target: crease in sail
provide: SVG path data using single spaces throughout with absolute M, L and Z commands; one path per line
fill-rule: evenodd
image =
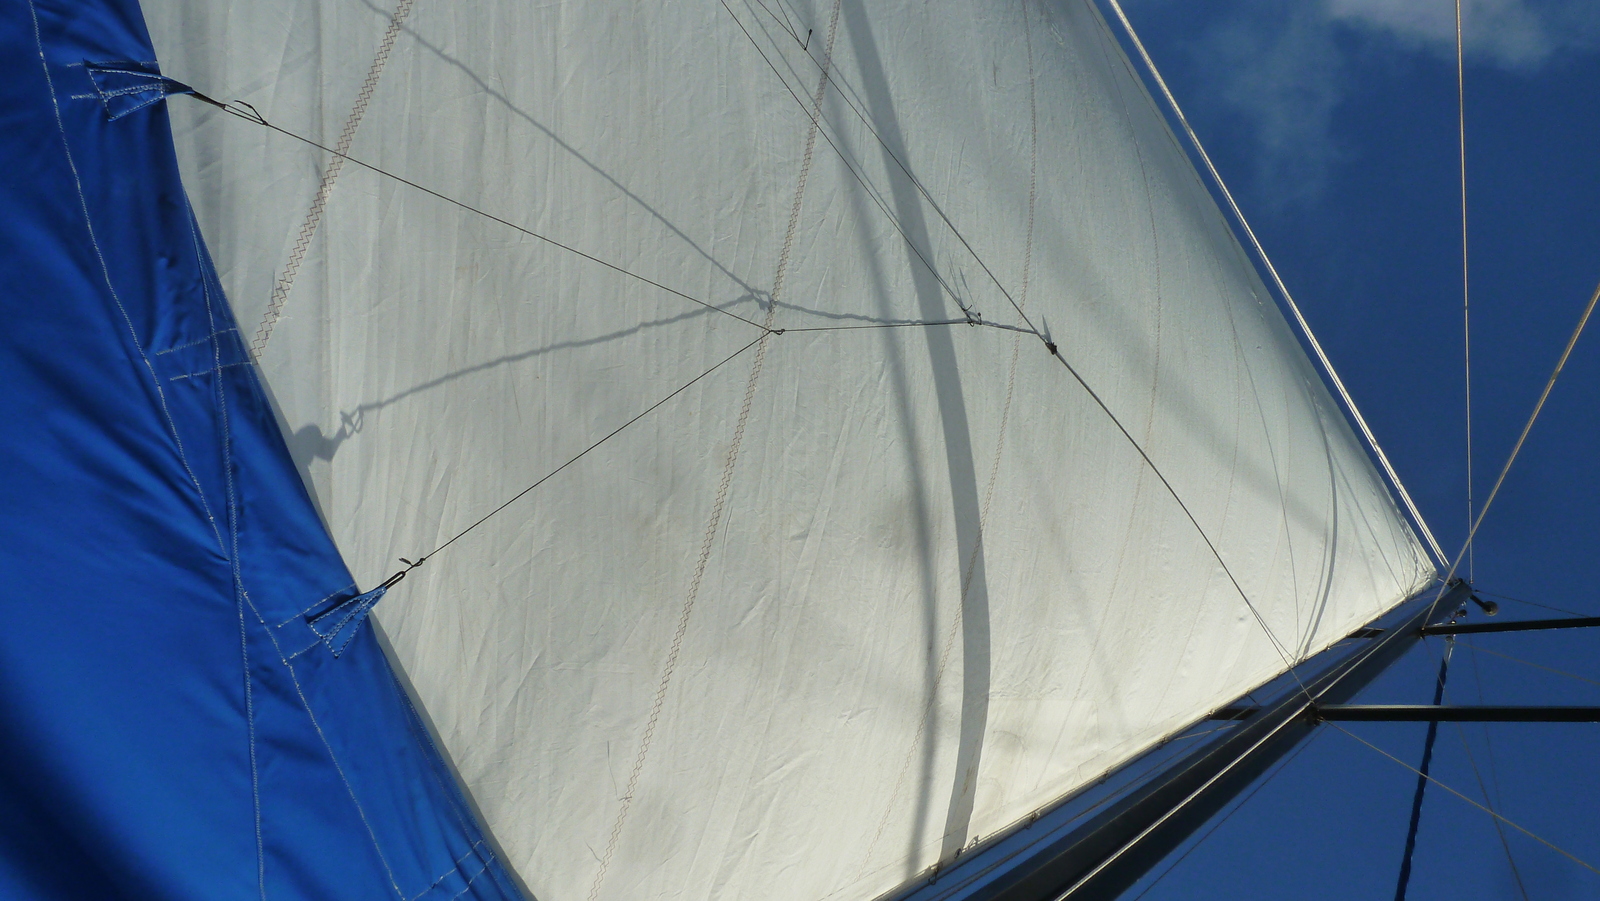
M 739 2 L 664 13 L 620 3 L 533 5 L 481 0 L 409 11 L 361 123 L 363 161 L 695 296 L 768 319 L 760 381 L 708 378 L 587 456 L 390 591 L 375 615 L 508 862 L 536 897 L 870 897 L 891 890 L 1048 805 L 1284 667 L 1273 642 L 1239 602 L 1242 592 L 1293 655 L 1312 653 L 1409 593 L 1433 571 L 1267 293 L 1096 11 L 1086 3 L 918 14 L 901 5 L 841 4 L 837 39 L 826 39 L 833 4 L 792 5 L 795 25 L 761 26 L 763 10 Z M 581 446 L 750 339 L 745 329 L 368 171 L 329 195 L 294 301 L 260 363 L 340 551 L 361 585 L 499 504 Z M 314 152 L 186 106 L 174 108 L 186 181 L 235 307 L 250 312 L 271 299 L 271 269 L 326 164 Z M 320 92 L 349 97 L 368 61 L 325 51 L 290 73 L 266 47 L 311 0 L 231 5 L 223 18 L 179 0 L 149 13 L 163 60 L 210 96 L 272 101 L 272 121 L 300 134 L 321 133 Z M 951 321 L 980 309 L 1009 324 L 1009 296 L 1105 401 L 1193 512 L 1193 524 L 1156 488 L 1114 424 L 1026 334 L 960 326 L 806 332 L 807 327 Z M 329 40 L 371 47 L 385 24 L 359 5 L 318 9 Z M 794 182 L 810 147 L 813 156 L 802 206 Z M 223 23 L 197 38 L 183 21 Z M 692 621 L 676 594 L 691 584 Z

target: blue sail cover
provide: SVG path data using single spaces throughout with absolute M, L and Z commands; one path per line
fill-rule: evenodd
M 306 495 L 202 245 L 178 173 L 163 97 L 176 87 L 160 78 L 140 10 L 134 0 L 39 0 L 0 5 L 0 305 L 0 490 L 4 513 L 0 560 L 5 615 L 0 627 L 0 898 L 508 900 L 522 896 L 497 858 L 365 618 L 367 608 Z

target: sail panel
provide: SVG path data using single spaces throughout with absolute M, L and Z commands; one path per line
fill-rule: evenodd
M 385 173 L 196 104 L 173 106 L 183 174 L 247 341 L 272 324 L 260 361 L 302 475 L 357 581 L 367 587 L 441 543 L 730 355 L 735 356 L 411 573 L 376 613 L 492 833 L 536 897 L 867 898 L 894 889 L 1087 782 L 1414 593 L 1433 569 L 1165 122 L 1093 7 L 1083 1 L 937 12 L 908 3 L 731 3 L 655 9 L 628 3 L 173 3 L 146 9 L 166 72 L 214 96 L 250 102 L 271 122 Z

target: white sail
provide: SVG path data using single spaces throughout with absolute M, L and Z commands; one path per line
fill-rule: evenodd
M 214 97 L 249 102 L 272 123 L 422 186 L 435 195 L 199 103 L 173 101 L 183 171 L 202 229 L 242 323 L 276 322 L 258 358 L 325 521 L 363 588 L 438 545 L 739 349 L 749 347 L 414 570 L 377 609 L 388 639 L 508 861 L 538 898 L 873 898 L 1026 817 L 1407 597 L 1434 575 L 1431 565 L 1128 61 L 1088 0 L 982 7 L 897 2 L 748 0 L 694 3 L 357 0 L 171 1 L 146 9 L 165 72 Z M 1098 404 L 1037 335 L 991 325 L 926 325 L 967 318 L 963 305 L 991 323 L 1043 333 L 1105 405 Z M 463 204 L 627 271 L 620 272 L 465 208 Z

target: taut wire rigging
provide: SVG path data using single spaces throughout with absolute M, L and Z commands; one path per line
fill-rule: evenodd
M 1467 520 L 1470 532 L 1473 524 L 1474 504 L 1473 494 L 1472 387 L 1470 309 L 1468 272 L 1468 217 L 1465 142 L 1464 93 L 1464 62 L 1461 0 L 1455 1 L 1456 72 L 1457 78 L 1459 173 L 1460 179 L 1462 311 L 1464 351 L 1466 484 Z M 1468 545 L 1468 583 L 1473 581 L 1475 566 L 1473 545 L 1469 536 Z
M 1452 787 L 1441 782 L 1434 776 L 1422 773 L 1416 768 L 1383 749 L 1345 728 L 1337 722 L 1327 721 L 1327 724 L 1383 756 L 1416 774 L 1425 778 L 1431 783 L 1529 837 L 1595 873 L 1600 874 L 1600 868 L 1578 857 L 1572 853 L 1476 801 Z
M 1504 482 L 1509 471 L 1524 445 L 1552 390 L 1586 325 L 1600 300 L 1600 283 L 1596 288 L 1585 307 L 1516 442 L 1483 505 L 1479 510 L 1461 550 L 1452 563 L 1445 582 L 1453 577 Z

